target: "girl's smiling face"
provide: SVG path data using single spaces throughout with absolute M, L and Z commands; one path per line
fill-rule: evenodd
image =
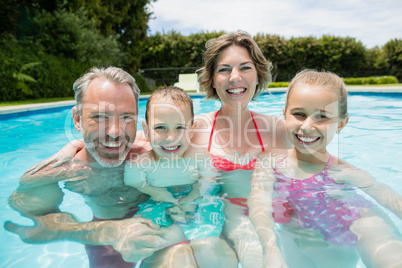
M 161 158 L 171 160 L 182 157 L 186 150 L 188 149 L 193 132 L 192 114 L 189 107 L 182 105 L 178 105 L 170 101 L 166 101 L 163 103 L 152 103 L 150 112 L 149 114 L 148 123 L 143 122 L 143 128 L 146 135 L 150 140 L 151 146 L 154 152 L 155 157 L 161 159 Z
M 326 147 L 332 140 L 336 132 L 339 132 L 346 124 L 349 118 L 340 119 L 339 114 L 338 95 L 333 89 L 317 87 L 305 84 L 295 86 L 288 98 L 284 114 L 286 122 L 286 131 L 289 138 L 297 151 L 305 155 L 318 153 L 322 154 L 326 152 Z
M 257 72 L 253 61 L 248 52 L 244 47 L 233 45 L 223 50 L 217 59 L 213 79 L 213 86 L 216 90 L 219 97 L 223 104 L 227 104 L 232 105 L 240 103 L 247 106 L 254 95 L 258 82 Z

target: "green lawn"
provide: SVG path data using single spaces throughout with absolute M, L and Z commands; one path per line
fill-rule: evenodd
M 24 100 L 16 101 L 4 102 L 0 102 L 0 107 L 9 106 L 23 105 L 30 104 L 44 103 L 53 102 L 63 101 L 70 100 L 74 100 L 74 97 L 64 97 L 62 98 L 44 98 L 38 99 Z M 148 92 L 145 92 L 140 95 L 149 95 L 152 93 Z
M 74 97 L 64 97 L 62 98 L 45 98 L 37 99 L 25 100 L 6 102 L 0 102 L 0 107 L 9 106 L 21 105 L 30 104 L 42 103 L 53 102 L 70 100 L 74 100 Z

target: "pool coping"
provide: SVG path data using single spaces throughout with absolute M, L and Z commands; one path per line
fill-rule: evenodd
M 68 101 L 63 101 L 46 103 L 30 104 L 24 105 L 8 106 L 0 107 L 0 115 L 6 115 L 15 114 L 47 109 L 58 108 L 73 106 L 76 104 L 75 100 L 70 100 Z M 358 86 L 360 87 L 347 87 L 348 93 L 402 93 L 402 87 L 400 86 L 382 87 L 384 88 Z M 285 92 L 287 88 L 269 88 L 269 92 L 276 93 L 280 93 Z M 195 97 L 203 97 L 205 94 L 193 93 L 189 93 L 190 96 Z M 141 95 L 138 99 L 146 99 L 151 95 Z

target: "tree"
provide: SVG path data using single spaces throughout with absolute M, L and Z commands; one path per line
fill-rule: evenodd
M 255 41 L 259 46 L 262 52 L 266 58 L 272 62 L 273 66 L 273 74 L 272 81 L 276 82 L 278 77 L 282 77 L 283 80 L 289 78 L 285 75 L 281 75 L 281 74 L 289 72 L 288 67 L 288 63 L 292 61 L 288 55 L 287 45 L 288 47 L 288 41 L 284 38 L 277 35 L 273 35 L 258 33 L 254 38 Z
M 33 20 L 34 29 L 32 33 L 36 43 L 42 47 L 46 53 L 73 59 L 83 64 L 98 65 L 110 65 L 123 66 L 125 55 L 122 51 L 116 35 L 111 35 L 105 38 L 95 26 L 95 21 L 87 19 L 86 10 L 83 8 L 74 13 L 70 13 L 63 8 L 50 12 L 43 10 L 38 12 Z
M 188 41 L 190 42 L 189 48 L 190 46 L 190 53 L 188 57 L 188 61 L 186 66 L 190 67 L 201 67 L 203 64 L 203 53 L 205 52 L 206 48 L 206 42 L 211 39 L 219 37 L 219 36 L 224 34 L 225 32 L 221 31 L 217 32 L 216 31 L 210 32 L 206 31 L 208 32 L 203 32 L 192 34 L 188 37 Z
M 145 41 L 148 28 L 148 22 L 152 14 L 148 9 L 149 3 L 156 1 L 154 0 L 74 0 L 65 3 L 65 6 L 69 11 L 74 13 L 79 11 L 84 6 L 87 12 L 87 17 L 95 21 L 95 27 L 100 30 L 101 34 L 106 37 L 113 35 L 116 36 L 118 41 L 121 45 L 123 52 L 127 53 L 127 62 L 126 67 L 132 74 L 138 69 L 143 51 L 144 41 Z
M 319 39 L 323 52 L 324 56 L 323 61 L 328 63 L 323 66 L 324 68 L 337 73 L 349 76 L 353 76 L 357 75 L 359 71 L 367 68 L 366 50 L 362 43 L 354 38 L 348 37 L 344 37 L 328 36 L 324 35 L 323 37 Z

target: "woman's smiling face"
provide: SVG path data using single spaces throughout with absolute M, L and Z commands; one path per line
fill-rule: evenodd
M 233 45 L 224 49 L 218 57 L 215 68 L 213 80 L 213 86 L 216 90 L 219 97 L 223 104 L 234 105 L 239 105 L 239 104 L 247 106 L 250 101 L 253 97 L 258 83 L 258 78 L 256 68 L 246 48 L 239 46 Z

